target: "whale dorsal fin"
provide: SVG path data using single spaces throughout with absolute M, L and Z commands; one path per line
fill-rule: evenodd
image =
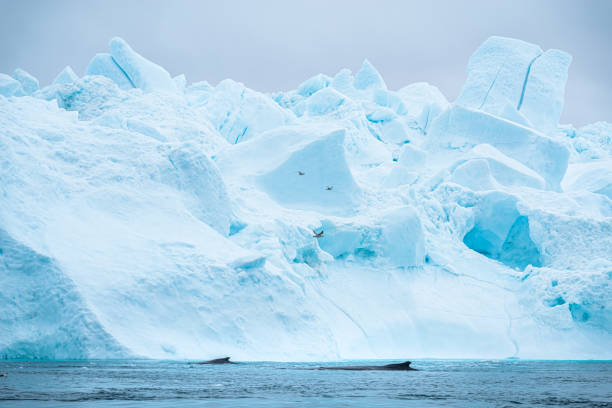
M 234 363 L 230 361 L 230 357 L 222 357 L 224 358 L 219 358 L 211 360 L 199 362 L 196 364 L 232 364 Z
M 404 361 L 406 362 L 391 364 L 387 364 L 389 365 L 383 366 L 392 369 L 402 370 L 413 369 L 410 367 L 411 363 L 410 361 Z

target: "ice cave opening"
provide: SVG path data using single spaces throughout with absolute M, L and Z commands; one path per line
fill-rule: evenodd
M 526 266 L 531 265 L 538 267 L 542 266 L 541 254 L 537 246 L 530 237 L 528 217 L 520 214 L 516 208 L 516 200 L 510 197 L 501 197 L 489 196 L 478 213 L 473 227 L 464 235 L 463 243 L 471 249 L 488 257 L 499 261 L 513 268 L 523 270 Z

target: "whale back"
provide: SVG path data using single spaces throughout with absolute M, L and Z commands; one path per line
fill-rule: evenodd
M 199 364 L 234 364 L 234 363 L 230 361 L 230 357 L 224 357 L 222 358 L 214 359 L 206 361 L 200 362 L 197 363 Z
M 390 370 L 415 370 L 414 368 L 410 367 L 411 363 L 410 361 L 406 361 L 402 363 L 389 364 L 382 367 L 385 369 Z

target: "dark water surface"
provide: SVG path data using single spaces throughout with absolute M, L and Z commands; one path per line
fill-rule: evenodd
M 7 377 L 0 377 L 0 406 L 31 407 L 245 407 L 435 407 L 440 406 L 463 407 L 612 407 L 612 362 L 538 361 L 413 360 L 413 366 L 421 371 L 398 372 L 378 371 L 323 371 L 310 369 L 324 364 L 310 363 L 248 363 L 216 366 L 191 364 L 187 362 L 136 360 L 109 361 L 31 362 L 0 362 L 0 373 L 8 373 Z M 351 361 L 340 364 L 385 364 L 392 361 Z

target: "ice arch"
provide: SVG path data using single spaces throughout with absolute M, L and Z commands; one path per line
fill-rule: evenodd
M 513 268 L 524 269 L 527 265 L 542 266 L 540 252 L 530 236 L 529 229 L 529 221 L 528 217 L 520 214 L 516 207 L 516 198 L 504 194 L 494 193 L 484 197 L 481 203 L 477 208 L 473 227 L 463 236 L 463 242 L 471 249 L 488 257 L 499 261 Z

